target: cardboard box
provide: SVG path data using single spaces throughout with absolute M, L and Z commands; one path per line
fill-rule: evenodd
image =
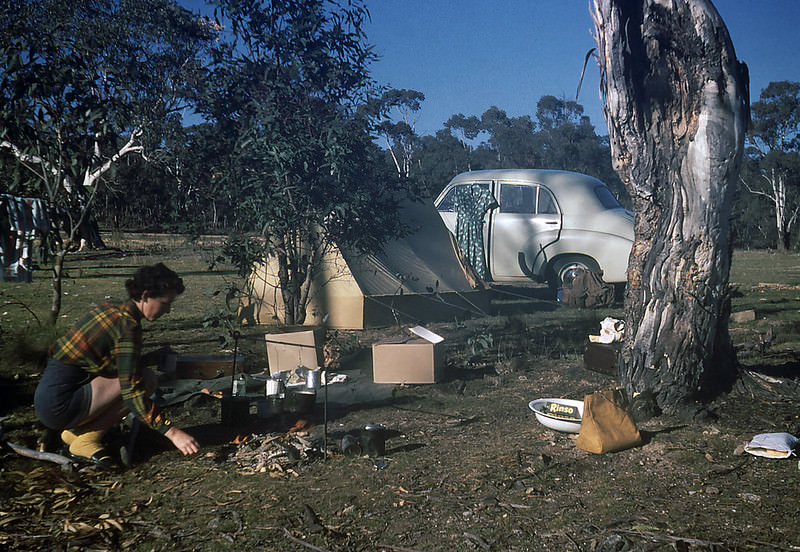
M 373 367 L 373 383 L 408 384 L 422 384 L 435 383 L 442 379 L 445 363 L 445 350 L 443 338 L 426 330 L 415 332 L 418 336 L 388 338 L 374 343 L 372 347 Z M 418 335 L 425 335 L 424 339 Z
M 607 344 L 601 343 L 587 342 L 584 353 L 584 365 L 586 369 L 617 377 L 618 355 L 622 345 L 619 341 Z
M 323 348 L 325 337 L 325 328 L 317 328 L 283 333 L 266 334 L 267 357 L 270 373 L 273 374 L 284 371 L 292 371 L 301 366 L 313 369 L 324 366 Z

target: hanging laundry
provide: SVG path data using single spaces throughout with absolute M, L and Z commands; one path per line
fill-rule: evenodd
M 456 231 L 456 241 L 469 262 L 481 278 L 486 278 L 486 269 L 483 234 L 483 228 L 484 216 L 489 210 L 498 206 L 497 202 L 487 186 L 476 184 L 457 187 L 454 202 L 455 210 L 457 214 Z
M 34 239 L 43 235 L 50 231 L 51 227 L 48 214 L 48 207 L 46 202 L 38 198 L 24 198 L 6 194 L 0 194 L 0 281 L 30 282 L 32 278 L 32 262 L 30 257 Z

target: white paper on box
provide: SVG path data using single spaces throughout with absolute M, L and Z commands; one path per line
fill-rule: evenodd
M 441 343 L 444 339 L 443 337 L 421 326 L 416 326 L 409 329 L 409 331 L 433 344 Z

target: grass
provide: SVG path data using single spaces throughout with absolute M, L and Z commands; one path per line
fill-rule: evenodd
M 145 346 L 155 348 L 167 345 L 187 354 L 217 354 L 233 346 L 218 313 L 225 313 L 224 289 L 241 282 L 231 267 L 209 268 L 219 251 L 216 243 L 187 242 L 178 237 L 137 237 L 136 241 L 121 234 L 110 245 L 122 249 L 68 256 L 63 287 L 63 301 L 59 319 L 55 327 L 47 325 L 52 296 L 52 284 L 47 266 L 35 271 L 33 283 L 0 283 L 0 378 L 12 378 L 37 373 L 52 341 L 93 304 L 109 298 L 125 298 L 124 281 L 141 265 L 163 261 L 185 279 L 186 291 L 176 302 L 172 312 L 153 324 L 145 323 Z M 783 350 L 800 348 L 800 256 L 762 251 L 736 251 L 731 274 L 733 312 L 754 311 L 755 320 L 731 323 L 731 333 L 736 344 L 758 341 L 771 325 L 775 334 L 775 346 Z M 582 331 L 568 332 L 580 337 L 592 331 L 607 312 L 560 309 L 539 313 L 535 318 L 509 316 L 505 329 L 489 334 L 477 329 L 468 342 L 473 349 L 493 349 L 503 356 L 509 340 L 516 341 L 521 332 L 531 338 L 523 341 L 527 352 L 546 359 L 581 353 L 582 340 L 571 341 L 559 328 L 580 327 Z M 264 363 L 263 330 L 244 330 L 241 347 L 249 352 L 246 357 L 256 370 Z
M 368 422 L 386 423 L 393 432 L 389 466 L 376 471 L 367 459 L 334 455 L 325 462 L 302 462 L 293 473 L 259 475 L 243 471 L 230 458 L 231 442 L 221 437 L 217 405 L 205 398 L 172 407 L 170 415 L 205 438 L 202 457 L 184 458 L 158 440 L 144 446 L 140 464 L 114 479 L 90 479 L 73 494 L 64 482 L 52 493 L 46 469 L 32 470 L 13 454 L 0 472 L 0 500 L 9 514 L 0 528 L 0 541 L 24 551 L 58 547 L 205 550 L 572 550 L 722 550 L 789 549 L 797 540 L 798 509 L 790 497 L 797 485 L 797 460 L 779 461 L 738 455 L 733 449 L 756 433 L 797 430 L 796 400 L 760 390 L 761 380 L 743 393 L 721 398 L 714 406 L 714 424 L 677 423 L 669 418 L 652 419 L 641 428 L 649 437 L 646 445 L 610 455 L 588 455 L 575 448 L 572 436 L 546 431 L 533 420 L 526 402 L 535 397 L 558 396 L 576 398 L 610 384 L 611 378 L 583 368 L 580 357 L 586 333 L 595 333 L 603 316 L 622 316 L 620 309 L 576 310 L 538 302 L 534 311 L 431 325 L 448 343 L 448 379 L 434 386 L 396 386 L 388 403 L 362 402 L 330 411 L 330 442 Z M 148 345 L 170 344 L 180 351 L 220 353 L 220 328 L 202 326 L 207 312 L 220 307 L 221 297 L 207 291 L 227 286 L 236 276 L 225 269 L 207 270 L 215 247 L 177 242 L 166 246 L 128 242 L 124 255 L 97 254 L 71 259 L 63 313 L 54 334 L 62 330 L 91 303 L 122 292 L 124 279 L 139 265 L 163 260 L 185 277 L 187 289 L 170 315 L 145 328 Z M 799 256 L 742 251 L 733 258 L 734 312 L 754 310 L 754 320 L 730 324 L 735 345 L 757 340 L 770 326 L 776 330 L 776 345 L 740 357 L 754 367 L 777 366 L 796 372 L 795 345 L 800 341 Z M 41 346 L 25 334 L 24 327 L 37 328 L 49 309 L 49 284 L 42 270 L 32 284 L 0 284 L 0 323 L 4 329 L 0 362 L 0 408 L 6 409 L 1 386 L 16 374 L 34 384 L 37 367 L 31 362 L 13 364 L 4 351 Z M 5 427 L 16 442 L 36 442 L 29 396 L 22 398 Z M 386 328 L 374 331 L 329 332 L 328 339 L 359 353 L 373 337 L 397 330 Z M 251 328 L 242 343 L 252 370 L 263 360 L 263 328 Z M 302 506 L 313 506 L 327 531 L 307 532 Z M 318 442 L 323 430 L 318 418 L 308 431 L 309 440 Z M 93 534 L 72 534 L 63 528 L 80 526 Z M 355 359 L 345 374 L 361 373 Z M 294 420 L 272 426 L 284 433 Z M 758 497 L 758 508 L 742 497 Z M 123 529 L 101 524 L 111 519 Z
M 216 293 L 238 278 L 232 270 L 208 268 L 217 252 L 215 245 L 180 244 L 166 248 L 146 244 L 135 244 L 121 252 L 109 251 L 70 255 L 67 259 L 63 284 L 62 306 L 55 328 L 48 323 L 52 297 L 52 282 L 48 266 L 35 271 L 32 283 L 0 283 L 0 378 L 39 370 L 40 363 L 54 338 L 62 334 L 71 323 L 86 312 L 92 304 L 106 300 L 127 298 L 124 283 L 139 266 L 162 261 L 182 276 L 187 289 L 175 302 L 172 313 L 151 324 L 145 322 L 146 346 L 155 347 L 171 344 L 179 349 L 191 347 L 200 354 L 219 352 L 220 339 L 225 332 L 221 326 L 214 327 L 208 323 L 209 314 L 224 309 L 223 293 Z
M 737 251 L 734 255 L 730 278 L 732 285 L 755 285 L 759 283 L 772 284 L 782 284 L 786 286 L 800 286 L 800 256 L 792 253 L 782 254 L 769 250 L 753 250 L 751 251 Z
M 740 355 L 740 361 L 747 365 L 758 364 L 771 365 L 787 361 L 781 353 L 787 354 L 800 349 L 800 257 L 796 254 L 781 254 L 769 251 L 738 251 L 734 256 L 730 280 L 733 291 L 732 302 L 732 312 L 754 311 L 753 321 L 731 322 L 731 334 L 735 344 L 740 346 L 759 341 L 771 328 L 774 335 L 772 353 L 764 357 L 750 358 Z

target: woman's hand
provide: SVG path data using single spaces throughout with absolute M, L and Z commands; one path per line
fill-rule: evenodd
M 189 455 L 197 453 L 199 450 L 199 443 L 192 436 L 176 427 L 171 427 L 164 435 L 171 441 L 173 445 L 185 455 Z

